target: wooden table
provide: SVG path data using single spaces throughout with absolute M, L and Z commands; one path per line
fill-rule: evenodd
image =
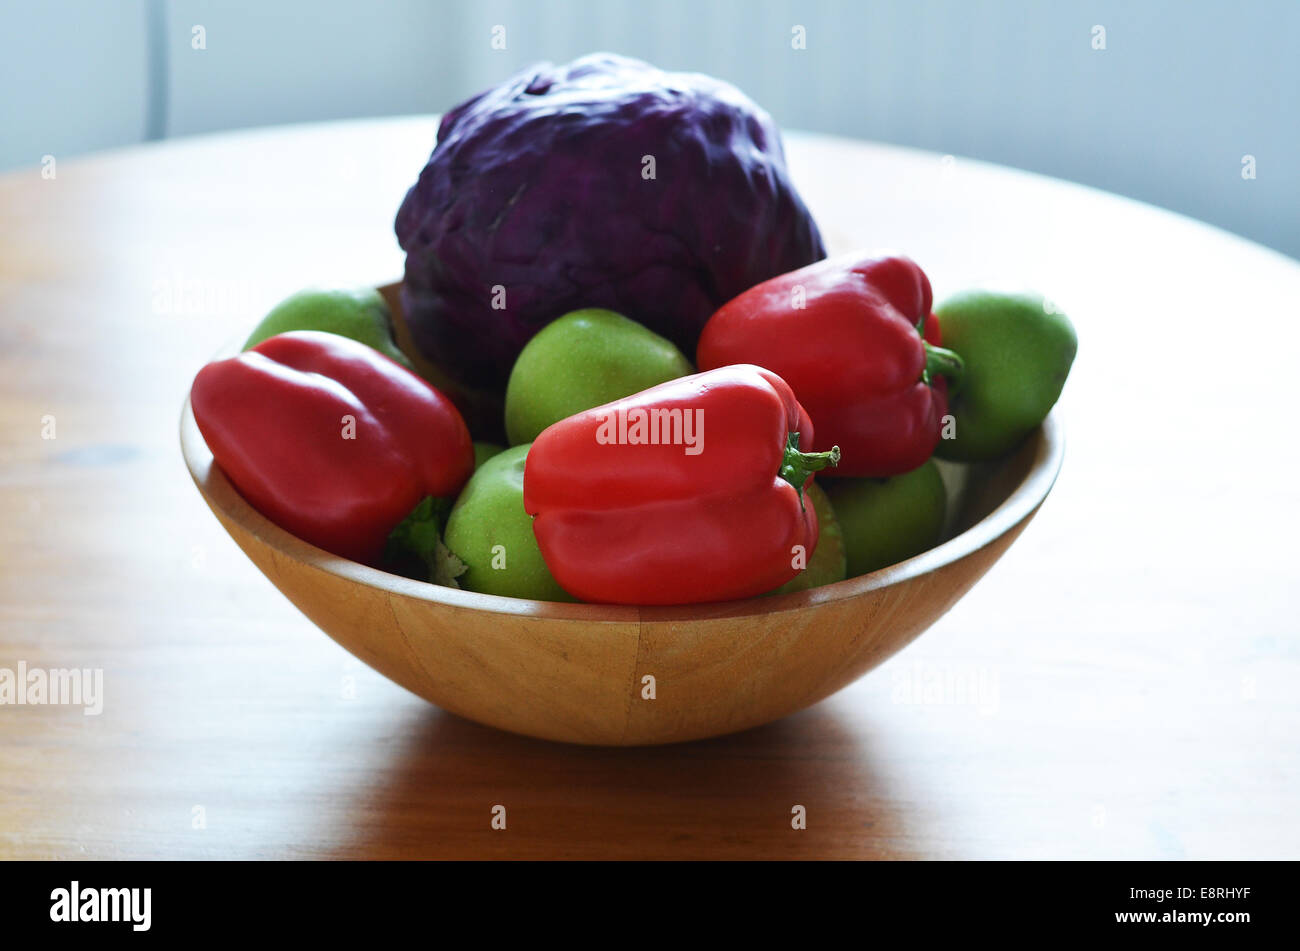
M 1297 641 L 1295 367 L 1300 264 L 1199 223 L 1094 191 L 958 159 L 830 139 L 790 136 L 793 173 L 834 248 L 888 244 L 914 255 L 942 295 L 976 282 L 1006 280 L 1042 287 L 1075 319 L 1081 351 L 1062 403 L 1069 441 L 1063 476 L 1034 523 L 987 578 L 923 638 L 868 677 L 811 710 L 744 735 L 671 748 L 619 751 L 558 746 L 494 732 L 442 713 L 363 667 L 296 613 L 226 537 L 191 485 L 179 457 L 175 423 L 194 370 L 282 296 L 310 283 L 382 283 L 401 273 L 391 218 L 433 143 L 428 117 L 299 127 L 189 140 L 59 163 L 53 181 L 33 169 L 0 179 L 0 668 L 103 668 L 103 714 L 66 706 L 0 706 L 0 857 L 637 857 L 674 858 L 1297 857 L 1300 853 L 1300 645 Z M 489 828 L 493 805 L 508 806 L 507 830 Z M 807 830 L 791 829 L 793 805 L 806 806 Z

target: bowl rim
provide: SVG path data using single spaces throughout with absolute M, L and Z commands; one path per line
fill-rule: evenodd
M 385 593 L 419 601 L 496 614 L 574 622 L 617 623 L 747 617 L 792 612 L 817 604 L 847 600 L 924 575 L 957 561 L 994 542 L 1030 517 L 1044 500 L 1054 484 L 1064 457 L 1064 434 L 1058 410 L 1054 409 L 1031 439 L 1036 440 L 1033 458 L 1019 483 L 996 508 L 973 525 L 935 547 L 902 562 L 832 584 L 788 594 L 723 602 L 669 606 L 635 606 L 539 601 L 473 592 L 403 577 L 331 554 L 291 534 L 254 509 L 239 493 L 214 460 L 196 424 L 187 393 L 180 417 L 181 452 L 193 481 L 210 508 L 281 555 L 329 575 Z

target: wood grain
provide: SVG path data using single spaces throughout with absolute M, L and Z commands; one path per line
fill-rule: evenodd
M 787 146 L 795 176 L 834 247 L 889 245 L 908 251 L 928 270 L 940 295 L 991 279 L 1041 286 L 1074 318 L 1082 345 L 1062 403 L 1070 455 L 1053 495 L 1002 561 L 928 633 L 865 678 L 805 712 L 735 736 L 670 747 L 620 751 L 559 745 L 494 731 L 436 710 L 354 659 L 293 608 L 228 538 L 194 491 L 175 445 L 176 407 L 200 363 L 278 299 L 310 283 L 381 283 L 401 271 L 390 220 L 433 141 L 429 118 L 284 129 L 204 138 L 60 163 L 52 182 L 33 169 L 0 178 L 0 666 L 102 667 L 106 692 L 100 717 L 62 706 L 0 707 L 0 855 L 7 857 L 1009 857 L 1294 858 L 1300 851 L 1294 807 L 1300 788 L 1295 526 L 1298 497 L 1289 374 L 1269 361 L 1296 345 L 1300 264 L 1209 227 L 1097 192 L 971 162 L 824 138 L 792 137 Z M 507 830 L 489 828 L 494 804 L 508 807 Z M 791 830 L 792 806 L 807 807 L 808 829 Z M 43 418 L 53 416 L 58 438 L 42 439 Z

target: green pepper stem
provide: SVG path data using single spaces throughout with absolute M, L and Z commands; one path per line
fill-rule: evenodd
M 837 445 L 828 451 L 811 453 L 799 451 L 799 432 L 789 433 L 779 476 L 795 487 L 803 507 L 803 487 L 809 475 L 828 466 L 838 466 L 842 453 Z
M 965 372 L 964 362 L 958 354 L 951 350 L 935 346 L 923 340 L 926 356 L 926 363 L 923 376 L 927 381 L 936 374 L 942 375 L 948 380 L 950 393 L 954 393 L 960 388 Z

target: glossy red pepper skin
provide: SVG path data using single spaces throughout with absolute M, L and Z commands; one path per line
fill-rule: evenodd
M 461 416 L 448 399 L 422 379 L 366 345 L 333 334 L 303 331 L 278 335 L 241 354 L 205 365 L 198 373 L 190 390 L 194 418 L 218 465 L 253 506 L 281 527 L 331 553 L 372 565 L 378 562 L 388 535 L 425 496 L 454 496 L 473 471 L 471 436 Z
M 884 477 L 912 470 L 930 458 L 941 434 L 942 418 L 947 412 L 947 382 L 936 373 L 923 380 L 929 353 L 917 327 L 924 326 L 929 344 L 940 344 L 938 323 L 931 313 L 932 293 L 928 278 L 914 262 L 902 256 L 868 257 L 855 255 L 825 260 L 756 285 L 721 307 L 707 323 L 698 344 L 697 363 L 701 370 L 742 361 L 759 365 L 778 373 L 792 388 L 814 422 L 822 449 L 838 444 L 844 453 L 841 465 L 827 475 Z
M 812 445 L 813 426 L 789 387 L 775 373 L 753 366 L 731 366 L 674 380 L 558 422 L 539 435 L 528 452 L 524 477 L 524 508 L 534 517 L 533 530 L 546 564 L 563 589 L 584 601 L 648 605 L 681 604 L 743 598 L 769 592 L 797 574 L 795 545 L 812 556 L 819 530 L 812 505 L 803 506 L 799 489 L 812 477 L 803 470 L 790 481 L 780 476 L 783 461 L 800 454 L 788 448 L 790 434 L 798 432 L 800 448 Z M 638 411 L 690 412 L 699 425 L 698 452 L 690 453 L 687 441 L 637 444 L 631 442 Z M 616 441 L 619 416 L 628 421 L 628 441 Z

